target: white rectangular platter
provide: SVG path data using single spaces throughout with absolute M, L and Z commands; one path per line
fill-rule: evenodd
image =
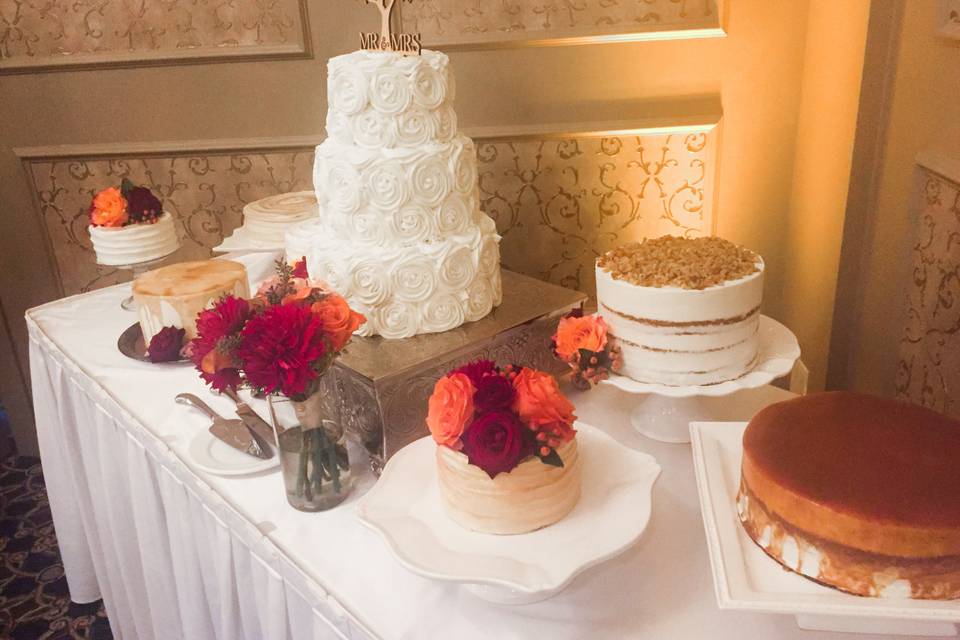
M 742 436 L 747 423 L 725 423 L 695 422 L 690 424 L 693 458 L 717 601 L 720 608 L 795 615 L 800 628 L 844 632 L 946 637 L 957 636 L 956 622 L 960 622 L 960 601 L 943 601 L 867 598 L 850 595 L 818 584 L 783 568 L 754 544 L 740 525 L 735 506 L 742 455 Z

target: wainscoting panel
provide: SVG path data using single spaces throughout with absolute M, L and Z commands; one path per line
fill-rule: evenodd
M 502 262 L 506 268 L 593 294 L 595 257 L 619 243 L 662 234 L 707 235 L 714 229 L 714 174 L 716 166 L 716 127 L 710 123 L 683 132 L 633 131 L 618 127 L 615 135 L 541 134 L 531 138 L 518 135 L 477 137 L 482 208 L 495 219 L 503 237 Z M 173 260 L 203 259 L 241 223 L 243 204 L 273 194 L 312 188 L 313 149 L 318 139 L 287 138 L 265 141 L 223 141 L 114 147 L 78 147 L 16 150 L 24 164 L 47 241 L 50 260 L 65 295 L 86 291 L 129 279 L 129 272 L 96 264 L 87 229 L 87 209 L 94 193 L 127 177 L 156 191 L 175 218 L 183 246 Z
M 925 162 L 926 165 L 947 169 L 942 174 L 926 166 L 919 168 L 917 182 L 918 236 L 914 245 L 906 324 L 901 341 L 896 386 L 899 397 L 960 417 L 960 170 L 960 162 L 937 166 L 935 162 Z
M 306 57 L 310 55 L 310 34 L 305 0 L 258 0 L 254 2 L 206 0 L 0 0 L 0 72 L 24 72 L 104 66 L 125 66 L 225 59 Z
M 534 46 L 591 43 L 607 41 L 642 40 L 722 36 L 721 9 L 717 0 L 635 0 L 631 2 L 612 0 L 418 0 L 412 4 L 400 3 L 398 7 L 404 31 L 422 33 L 425 46 L 441 48 L 485 48 L 503 46 Z

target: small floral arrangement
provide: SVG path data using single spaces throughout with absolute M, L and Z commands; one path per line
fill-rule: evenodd
M 553 337 L 553 349 L 556 356 L 571 367 L 571 379 L 578 388 L 587 389 L 620 369 L 621 357 L 619 348 L 611 343 L 606 323 L 602 317 L 596 314 L 584 316 L 580 310 L 574 311 L 560 319 L 557 331 Z
M 562 467 L 563 463 L 556 449 L 574 438 L 574 406 L 560 391 L 556 381 L 550 374 L 530 368 L 507 365 L 501 368 L 488 360 L 481 360 L 452 371 L 437 382 L 428 404 L 427 424 L 436 443 L 463 452 L 470 463 L 480 468 L 493 478 L 500 473 L 508 473 L 522 462 L 535 456 L 545 464 Z
M 304 260 L 292 266 L 280 260 L 277 264 L 277 274 L 262 284 L 253 300 L 249 301 L 226 295 L 210 309 L 201 312 L 197 319 L 197 336 L 189 345 L 189 355 L 205 381 L 215 389 L 237 388 L 243 381 L 254 390 L 266 394 L 281 394 L 299 402 L 316 391 L 316 383 L 350 339 L 354 331 L 366 321 L 363 315 L 352 310 L 344 298 L 308 278 Z
M 91 225 L 107 227 L 122 227 L 132 224 L 156 222 L 162 214 L 162 203 L 147 187 L 134 185 L 129 179 L 124 178 L 119 187 L 109 187 L 95 194 L 88 212 Z
M 153 363 L 177 361 L 185 357 L 186 337 L 186 331 L 182 328 L 171 326 L 166 326 L 153 335 L 147 348 L 147 357 Z

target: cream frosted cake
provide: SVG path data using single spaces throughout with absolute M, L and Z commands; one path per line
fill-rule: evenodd
M 573 405 L 561 394 L 554 378 L 545 372 L 508 365 L 500 368 L 490 361 L 478 361 L 450 372 L 439 380 L 429 401 L 427 424 L 436 444 L 437 477 L 443 506 L 450 519 L 467 529 L 490 534 L 520 534 L 546 527 L 565 517 L 578 504 L 581 488 L 581 463 L 574 425 Z
M 137 304 L 139 319 L 145 343 L 149 345 L 153 336 L 165 327 L 184 328 L 186 340 L 196 337 L 196 318 L 198 313 L 212 305 L 223 295 L 231 295 L 241 298 L 250 298 L 246 268 L 238 262 L 223 260 L 210 260 L 174 264 L 147 272 L 135 280 L 132 287 L 133 297 Z
M 322 215 L 305 253 L 309 272 L 332 287 L 369 318 L 362 333 L 397 338 L 448 330 L 487 315 L 501 300 L 499 238 L 493 221 L 479 210 L 477 155 L 473 142 L 458 131 L 452 103 L 454 96 L 453 75 L 446 54 L 425 50 L 417 57 L 386 51 L 360 51 L 333 58 L 328 63 L 328 139 L 317 147 L 313 179 Z M 292 231 L 286 241 L 306 249 L 306 240 Z
M 598 312 L 604 319 L 622 354 L 620 373 L 638 381 L 677 386 L 714 384 L 741 377 L 755 365 L 759 350 L 758 334 L 763 284 L 764 264 L 757 254 L 717 237 L 689 239 L 663 235 L 659 238 L 626 245 L 610 251 L 599 259 L 596 268 Z
M 98 264 L 110 266 L 134 265 L 160 259 L 176 251 L 180 247 L 172 214 L 162 211 L 162 203 L 145 187 L 133 185 L 129 180 L 124 179 L 120 187 L 111 187 L 98 192 L 93 199 L 89 212 L 90 224 L 88 229 Z
M 313 191 L 302 191 L 273 195 L 244 205 L 242 227 L 252 246 L 260 248 L 273 248 L 284 244 L 286 231 L 294 225 L 318 217 L 317 197 Z

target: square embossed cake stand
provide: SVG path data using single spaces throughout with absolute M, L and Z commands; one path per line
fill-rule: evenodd
M 426 334 L 398 340 L 389 340 L 378 337 L 355 337 L 337 361 L 331 375 L 323 377 L 328 397 L 336 399 L 336 411 L 347 430 L 361 441 L 370 454 L 374 471 L 378 473 L 387 459 L 402 447 L 426 434 L 427 401 L 437 379 L 451 369 L 478 358 L 533 367 L 559 374 L 566 370 L 567 366 L 553 356 L 551 338 L 562 315 L 582 306 L 587 295 L 513 272 L 502 270 L 503 301 L 487 317 L 443 333 Z

